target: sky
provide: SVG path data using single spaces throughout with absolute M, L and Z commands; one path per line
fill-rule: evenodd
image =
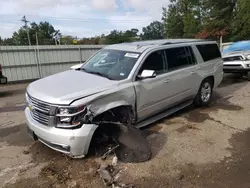
M 141 28 L 150 24 L 150 22 L 157 20 L 160 21 L 162 14 L 162 7 L 167 7 L 169 3 L 169 0 L 0 0 L 0 35 L 2 38 L 11 37 L 14 31 L 16 31 L 24 24 L 20 21 L 25 14 L 28 21 L 33 22 L 48 21 L 53 25 L 55 29 L 59 29 L 63 35 L 70 35 L 80 37 L 78 38 L 95 36 L 103 34 L 107 34 L 114 29 L 123 30 L 127 30 L 133 28 L 137 28 L 141 30 Z

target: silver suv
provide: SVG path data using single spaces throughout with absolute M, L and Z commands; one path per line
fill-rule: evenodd
M 213 91 L 221 82 L 223 77 L 223 64 L 218 46 L 216 42 L 188 39 L 178 39 L 174 40 L 160 40 L 126 43 L 108 46 L 101 50 L 92 57 L 78 70 L 70 70 L 41 79 L 30 84 L 27 89 L 26 97 L 28 105 L 25 111 L 28 125 L 28 131 L 32 138 L 37 139 L 46 145 L 53 149 L 64 153 L 72 157 L 84 157 L 88 152 L 89 147 L 93 134 L 99 126 L 99 122 L 120 122 L 134 125 L 139 128 L 145 126 L 171 114 L 193 103 L 197 105 L 206 105 L 210 103 Z

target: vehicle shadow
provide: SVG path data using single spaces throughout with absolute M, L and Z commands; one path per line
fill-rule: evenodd
M 246 84 L 248 83 L 248 79 L 247 78 L 242 76 L 238 74 L 225 74 L 223 79 L 220 85 L 219 84 L 219 88 L 223 88 L 228 86 L 241 84 Z

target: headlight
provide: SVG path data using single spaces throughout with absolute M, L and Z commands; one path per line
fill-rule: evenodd
M 81 117 L 85 115 L 86 113 L 86 108 L 83 106 L 79 107 L 62 107 L 58 108 L 57 113 L 57 127 L 62 128 L 73 128 L 79 126 L 81 123 Z

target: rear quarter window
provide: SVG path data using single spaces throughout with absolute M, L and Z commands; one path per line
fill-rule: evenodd
M 217 44 L 203 44 L 199 45 L 196 45 L 196 46 L 202 57 L 204 62 L 206 62 L 214 59 L 221 58 L 221 54 Z

